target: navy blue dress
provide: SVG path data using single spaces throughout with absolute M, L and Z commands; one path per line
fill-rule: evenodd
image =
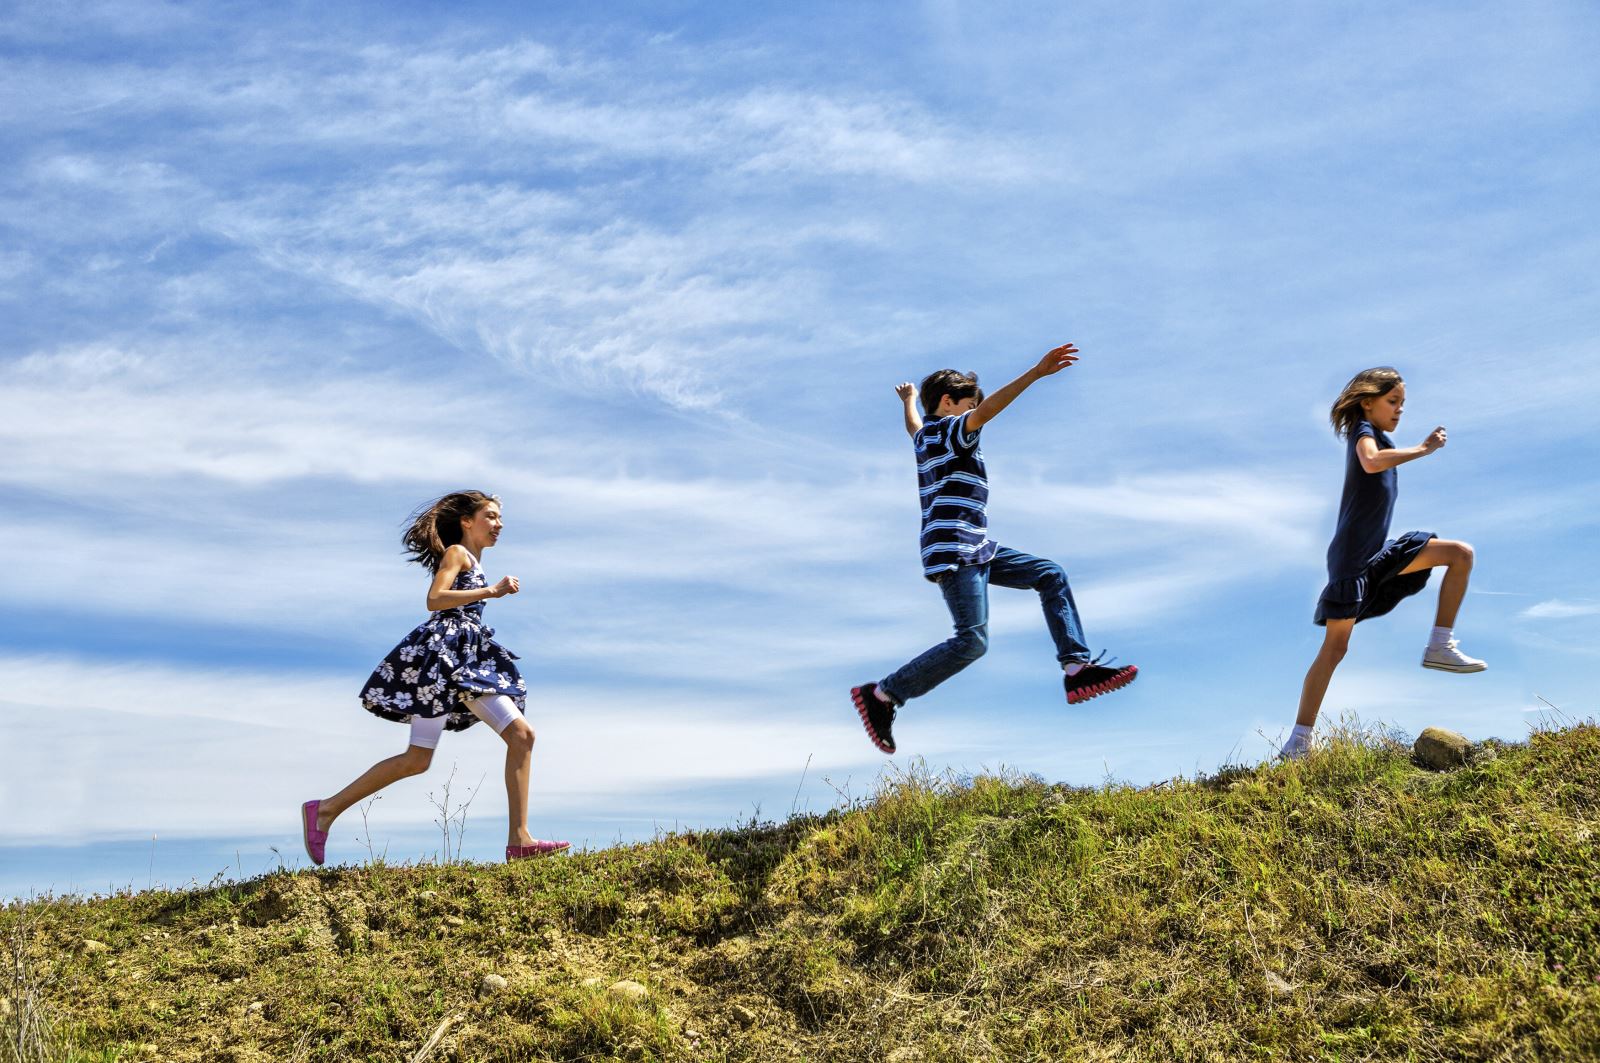
M 446 730 L 462 731 L 478 721 L 465 702 L 494 693 L 510 697 L 521 711 L 526 712 L 526 686 L 514 662 L 517 657 L 493 640 L 493 630 L 482 624 L 483 600 L 433 613 L 409 634 L 376 667 L 361 691 L 362 705 L 370 712 L 385 719 L 408 722 L 414 717 L 446 717 Z M 471 570 L 459 573 L 451 590 L 479 589 L 488 584 L 476 560 Z
M 1356 447 L 1361 436 L 1372 436 L 1380 450 L 1394 449 L 1392 439 L 1365 420 L 1359 423 L 1348 439 L 1346 473 L 1337 527 L 1327 554 L 1328 582 L 1319 599 L 1313 622 L 1325 626 L 1327 620 L 1353 619 L 1357 622 L 1389 613 L 1402 600 L 1421 591 L 1429 580 L 1431 569 L 1400 575 L 1435 535 L 1430 532 L 1413 531 L 1391 540 L 1386 538 L 1397 494 L 1397 469 L 1392 467 L 1376 473 L 1367 473 L 1361 465 Z

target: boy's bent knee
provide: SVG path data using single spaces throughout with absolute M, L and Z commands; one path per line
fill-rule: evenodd
M 969 661 L 974 661 L 983 656 L 987 651 L 988 641 L 986 632 L 982 627 L 961 632 L 956 639 L 955 651 L 961 657 Z

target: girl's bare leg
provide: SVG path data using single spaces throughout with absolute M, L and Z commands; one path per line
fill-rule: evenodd
M 535 733 L 524 717 L 519 717 L 506 726 L 501 735 L 507 746 L 505 769 L 505 780 L 508 797 L 509 820 L 507 845 L 529 845 L 534 840 L 527 827 L 529 782 L 531 770 L 531 753 L 535 743 Z
M 412 745 L 403 753 L 378 762 L 332 797 L 323 799 L 318 806 L 317 829 L 325 831 L 340 814 L 356 803 L 401 779 L 421 774 L 429 768 L 434 750 L 425 747 Z
M 1308 670 L 1303 684 L 1296 724 L 1309 727 L 1314 725 L 1333 673 L 1346 654 L 1355 620 L 1330 620 L 1326 622 L 1324 642 Z
M 1464 542 L 1436 539 L 1427 544 L 1409 566 L 1402 570 L 1402 575 L 1437 567 L 1446 568 L 1440 591 L 1435 621 L 1436 627 L 1453 628 L 1468 585 L 1475 555 L 1472 547 Z

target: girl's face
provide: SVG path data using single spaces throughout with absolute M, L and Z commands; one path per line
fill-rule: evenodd
M 1402 414 L 1405 401 L 1405 384 L 1400 382 L 1384 395 L 1362 400 L 1361 406 L 1367 418 L 1376 428 L 1387 433 L 1396 430 Z
M 502 529 L 502 521 L 499 502 L 491 501 L 482 506 L 473 516 L 462 520 L 463 544 L 475 552 L 494 545 Z

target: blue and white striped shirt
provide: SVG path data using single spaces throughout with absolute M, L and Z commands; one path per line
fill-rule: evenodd
M 993 557 L 998 546 L 987 537 L 986 507 L 988 496 L 988 484 L 977 432 L 966 432 L 966 413 L 927 423 L 914 437 L 922 512 L 921 551 L 925 577 L 935 579 L 964 565 L 987 564 Z

